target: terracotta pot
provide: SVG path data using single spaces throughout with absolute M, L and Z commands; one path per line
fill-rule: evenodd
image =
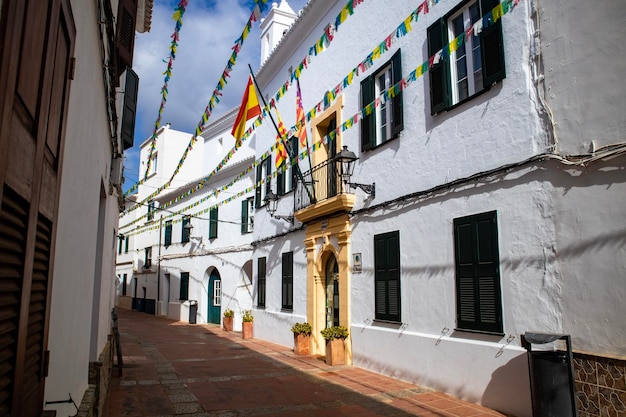
M 332 366 L 337 365 L 341 365 L 345 364 L 345 344 L 344 339 L 335 339 L 326 341 L 326 363 Z
M 242 325 L 242 335 L 243 339 L 249 339 L 253 338 L 253 322 L 243 322 Z
M 223 320 L 223 327 L 225 331 L 232 331 L 233 329 L 233 317 L 224 317 Z
M 294 334 L 294 353 L 297 355 L 309 355 L 310 350 L 309 346 L 310 340 L 310 336 L 303 334 Z

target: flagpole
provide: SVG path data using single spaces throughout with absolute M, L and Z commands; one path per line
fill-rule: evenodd
M 308 158 L 310 172 L 312 169 L 311 152 L 309 151 L 308 142 L 308 135 L 306 135 L 306 125 L 301 126 L 305 129 L 306 141 L 306 147 Z M 297 88 L 298 91 L 300 95 L 300 106 L 302 109 L 302 104 L 301 91 L 298 78 L 296 78 Z M 306 115 L 304 115 L 304 119 L 302 120 L 306 120 Z M 303 108 L 302 111 L 304 112 Z
M 284 136 L 281 134 L 268 106 L 260 88 L 259 87 L 250 64 L 248 64 L 249 70 L 255 86 L 260 95 L 263 102 L 264 107 L 268 109 L 268 113 L 282 144 L 287 151 L 290 162 L 295 169 L 298 177 L 302 183 L 308 195 L 311 202 L 315 200 L 314 199 L 304 180 L 304 178 L 300 170 L 298 163 L 293 164 L 292 157 L 292 153 L 290 148 L 284 139 Z

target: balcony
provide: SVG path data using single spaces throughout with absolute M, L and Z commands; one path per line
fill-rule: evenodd
M 337 212 L 348 212 L 354 207 L 355 199 L 354 194 L 348 193 L 348 189 L 341 179 L 342 169 L 342 165 L 337 159 L 330 159 L 303 173 L 302 178 L 298 179 L 295 190 L 294 199 L 294 204 L 295 216 L 300 222 L 305 222 Z

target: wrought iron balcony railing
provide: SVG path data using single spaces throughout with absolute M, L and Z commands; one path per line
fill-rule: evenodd
M 297 181 L 295 192 L 294 210 L 297 211 L 308 207 L 341 194 L 347 193 L 347 188 L 341 180 L 341 173 L 342 167 L 340 162 L 331 159 L 324 162 L 303 173 L 302 178 Z

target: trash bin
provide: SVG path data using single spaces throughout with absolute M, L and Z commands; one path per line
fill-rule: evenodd
M 577 417 L 576 401 L 571 344 L 571 339 L 569 335 L 526 332 L 522 337 L 522 344 L 527 349 L 531 390 L 533 417 Z M 566 344 L 566 350 L 533 350 L 532 345 L 552 343 L 558 340 L 564 340 Z
M 189 303 L 189 323 L 192 324 L 196 324 L 197 308 L 198 302 L 195 300 L 190 300 Z

